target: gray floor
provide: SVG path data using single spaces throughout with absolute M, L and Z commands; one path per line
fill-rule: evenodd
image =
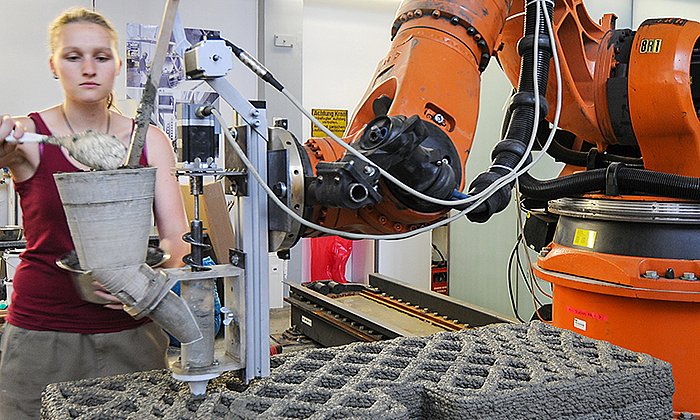
M 270 310 L 270 335 L 274 336 L 282 334 L 285 331 L 290 328 L 291 314 L 291 306 L 286 305 L 285 307 L 281 308 L 274 308 Z

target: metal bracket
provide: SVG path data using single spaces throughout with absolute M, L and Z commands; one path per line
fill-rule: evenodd
M 245 269 L 246 265 L 246 253 L 238 249 L 231 248 L 229 251 L 229 259 L 232 265 L 239 268 Z
M 230 188 L 232 194 L 239 197 L 245 196 L 249 196 L 248 181 L 248 177 L 247 172 L 243 174 L 230 175 L 226 177 L 231 183 Z

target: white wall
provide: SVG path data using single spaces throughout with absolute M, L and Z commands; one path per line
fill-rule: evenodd
M 304 81 L 303 85 L 304 105 L 308 108 L 335 108 L 348 109 L 352 112 L 364 93 L 377 64 L 387 54 L 390 44 L 390 29 L 400 0 L 304 0 L 303 33 L 304 52 L 303 57 Z M 306 120 L 303 133 L 305 138 L 310 137 L 310 123 Z
M 599 22 L 599 20 L 604 14 L 611 13 L 615 14 L 618 17 L 616 27 L 619 29 L 631 27 L 633 19 L 633 2 L 638 0 L 618 0 L 614 2 L 599 0 L 584 0 L 584 4 L 593 21 Z
M 390 31 L 400 0 L 304 0 L 303 32 L 304 102 L 306 108 L 330 108 L 347 109 L 352 114 L 368 85 L 378 62 L 384 58 L 390 47 Z M 431 250 L 430 235 L 426 234 L 414 239 L 399 241 L 379 241 L 376 247 L 379 273 L 429 288 Z M 357 243 L 348 270 L 348 276 L 354 281 L 362 281 L 372 269 L 374 259 L 372 245 Z M 310 123 L 305 122 L 303 129 L 305 139 L 310 135 Z
M 700 3 L 696 0 L 634 0 L 633 11 L 633 22 L 636 29 L 645 19 L 656 17 L 679 17 L 693 20 L 700 21 Z
M 3 64 L 0 68 L 0 80 L 2 80 L 2 95 L 0 95 L 0 114 L 25 115 L 30 112 L 50 106 L 60 101 L 62 97 L 59 83 L 53 78 L 48 66 L 48 58 L 49 54 L 46 27 L 61 11 L 72 6 L 91 7 L 91 1 L 59 0 L 48 2 L 37 0 L 5 0 L 0 3 L 0 15 L 4 21 L 0 28 L 0 48 L 3 52 Z
M 302 37 L 303 0 L 259 0 L 258 51 L 258 58 L 275 76 L 284 85 L 286 90 L 301 100 L 303 99 L 302 52 L 304 47 Z M 289 262 L 282 262 L 275 255 L 271 255 L 270 307 L 282 307 L 282 297 L 288 294 L 283 285 L 274 281 L 275 275 L 282 272 L 280 278 L 298 283 L 309 278 L 308 249 L 305 248 L 306 243 L 302 241 L 291 250 Z M 257 97 L 266 99 L 269 126 L 277 118 L 284 118 L 288 120 L 288 128 L 298 140 L 302 140 L 302 128 L 304 121 L 301 113 L 279 92 L 259 79 L 258 84 L 259 93 Z M 287 46 L 275 46 L 275 36 L 283 36 L 288 42 Z M 275 273 L 275 267 L 283 268 Z
M 302 40 L 303 0 L 259 0 L 261 16 L 258 35 L 259 58 L 285 87 L 285 90 L 301 100 L 303 96 L 302 53 L 304 46 Z M 303 133 L 302 128 L 303 121 L 302 114 L 278 91 L 263 81 L 259 80 L 262 95 L 267 101 L 268 118 L 271 125 L 274 118 L 284 118 L 288 120 L 289 130 L 300 140 Z M 287 41 L 284 46 L 275 45 L 275 36 L 282 37 Z

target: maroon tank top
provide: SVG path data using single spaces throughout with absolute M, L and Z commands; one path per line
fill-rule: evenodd
M 35 174 L 26 181 L 16 183 L 16 190 L 20 197 L 25 238 L 27 243 L 26 250 L 20 256 L 21 261 L 14 274 L 12 303 L 9 307 L 8 323 L 25 329 L 43 331 L 57 331 L 77 333 L 109 333 L 134 328 L 149 322 L 148 318 L 135 320 L 124 311 L 108 309 L 100 305 L 87 302 L 81 299 L 73 283 L 71 274 L 58 267 L 55 261 L 74 249 L 65 215 L 53 176 L 56 172 L 76 172 L 80 170 L 67 160 L 60 147 L 46 144 L 40 150 L 40 161 Z M 28 116 L 35 122 L 37 134 L 52 135 L 39 113 L 33 113 Z M 147 166 L 144 152 L 140 162 L 143 166 Z

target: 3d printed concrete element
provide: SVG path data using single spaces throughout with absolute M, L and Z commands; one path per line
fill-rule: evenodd
M 427 337 L 408 337 L 372 343 L 355 343 L 346 346 L 285 354 L 273 358 L 271 376 L 245 386 L 230 372 L 209 383 L 206 399 L 192 399 L 187 385 L 173 380 L 167 370 L 49 385 L 42 400 L 42 417 L 54 419 L 132 419 L 289 418 L 334 419 L 356 418 L 371 419 L 510 419 L 533 418 L 578 419 L 640 418 L 657 419 L 671 418 L 674 387 L 670 365 L 647 355 L 633 352 L 540 323 L 521 325 L 498 325 L 460 332 L 442 333 Z

